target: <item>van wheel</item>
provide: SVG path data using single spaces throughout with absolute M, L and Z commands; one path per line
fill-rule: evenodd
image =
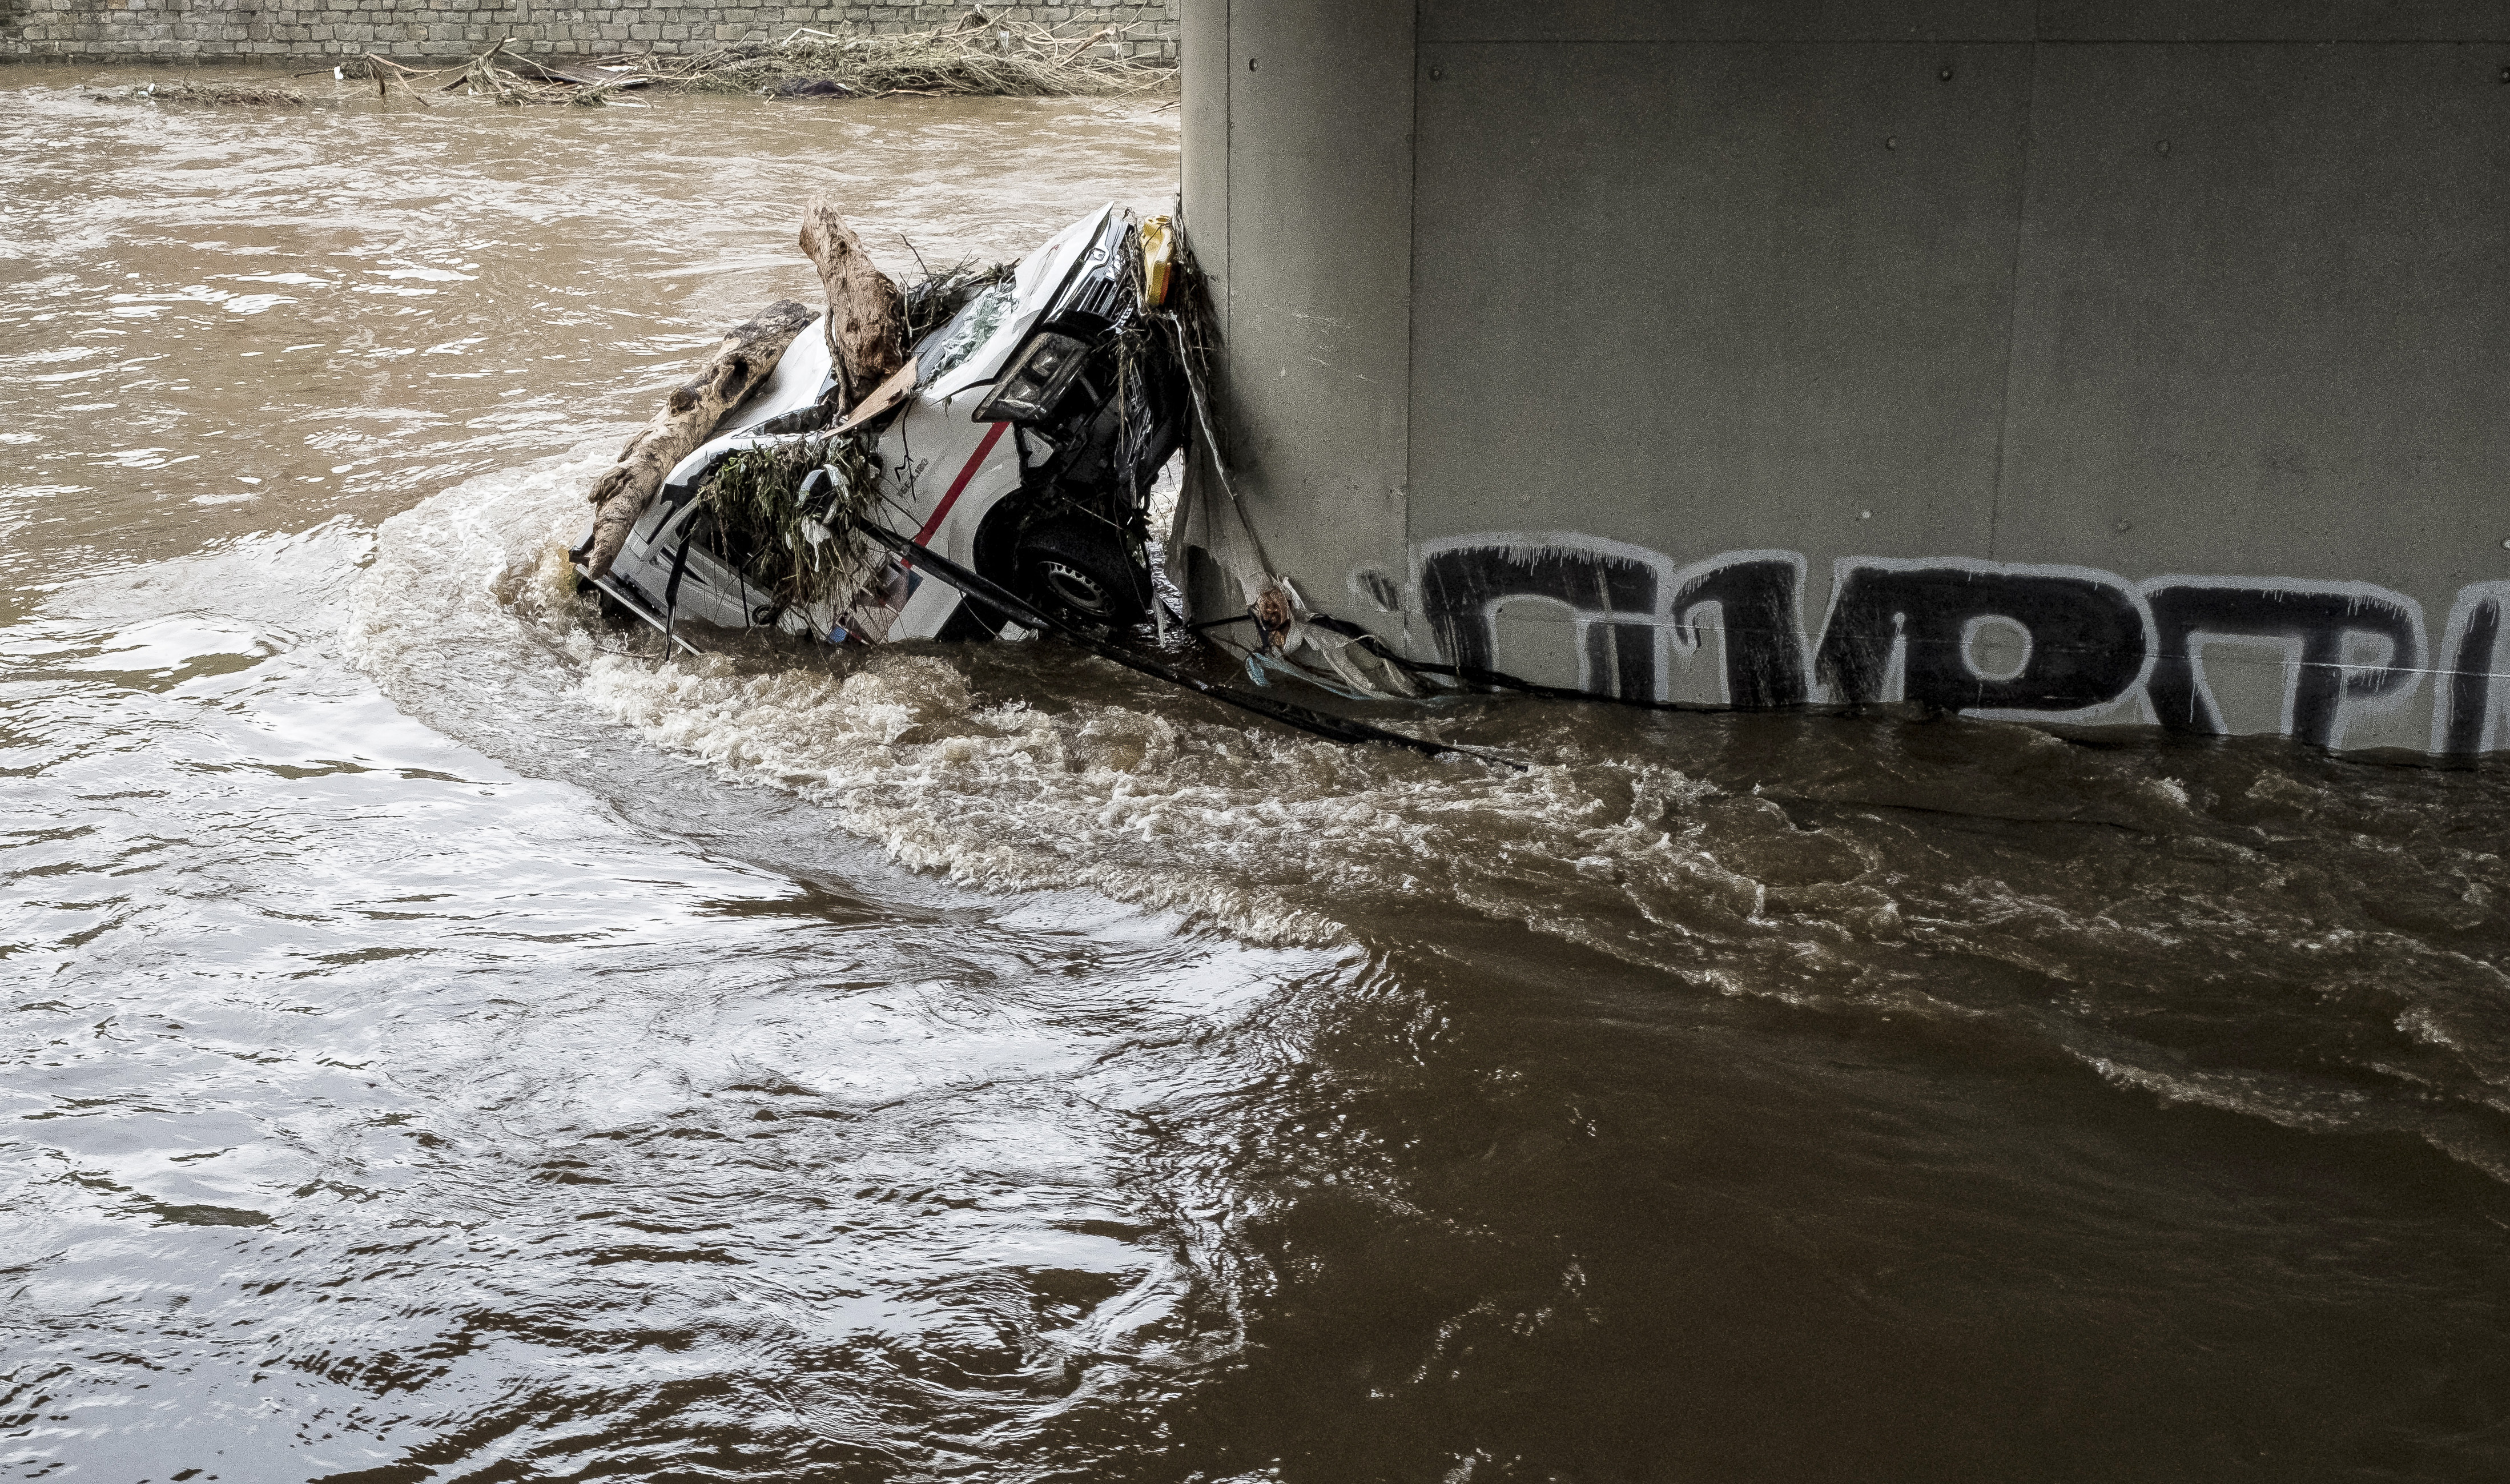
M 1023 595 L 1050 613 L 1091 626 L 1122 628 L 1141 622 L 1147 615 L 1150 596 L 1148 580 L 1114 530 L 1094 522 L 1067 519 L 1046 522 L 1021 535 L 1013 558 Z

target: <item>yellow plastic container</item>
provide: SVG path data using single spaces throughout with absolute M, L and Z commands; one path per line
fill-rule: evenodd
M 1145 307 L 1157 309 L 1163 304 L 1169 289 L 1175 247 L 1174 224 L 1170 216 L 1160 215 L 1145 219 L 1138 230 L 1142 257 L 1142 299 Z

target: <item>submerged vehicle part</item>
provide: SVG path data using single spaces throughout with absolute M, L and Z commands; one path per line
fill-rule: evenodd
M 1095 626 L 1076 625 L 1054 612 L 1040 607 L 937 553 L 857 515 L 855 520 L 870 540 L 926 569 L 941 582 L 1034 630 L 1054 630 L 1084 649 L 1124 666 L 1233 706 L 1259 714 L 1294 729 L 1344 743 L 1385 742 L 1429 757 L 1471 757 L 1521 771 L 1527 764 L 1499 754 L 1394 732 L 1350 717 L 1335 716 L 1274 698 L 1223 687 L 1110 638 Z
M 835 643 L 991 635 L 1008 621 L 885 551 L 863 570 L 849 570 L 829 541 L 852 508 L 868 511 L 890 530 L 1072 622 L 1115 629 L 1142 622 L 1153 605 L 1144 503 L 1160 469 L 1182 444 L 1188 412 L 1185 380 L 1169 342 L 1145 311 L 1141 224 L 1113 205 L 1066 227 L 996 282 L 966 275 L 963 301 L 911 347 L 907 367 L 853 409 L 836 408 L 827 338 L 818 325 L 796 336 L 764 383 L 666 476 L 607 573 L 591 582 L 612 599 L 676 638 L 684 623 L 732 629 L 771 627 Z M 716 485 L 747 460 L 791 459 L 794 477 L 843 438 L 858 450 L 844 480 L 818 474 L 797 493 L 799 522 L 780 536 L 727 516 Z M 785 578 L 797 565 L 822 575 L 818 590 L 797 593 Z

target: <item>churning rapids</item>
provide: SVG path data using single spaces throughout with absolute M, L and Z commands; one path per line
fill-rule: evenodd
M 1281 734 L 1045 643 L 828 657 L 766 645 L 675 665 L 583 614 L 552 575 L 592 472 L 715 330 L 816 282 L 790 241 L 805 198 L 830 192 L 891 265 L 1008 256 L 1108 198 L 1156 209 L 1174 186 L 1176 112 L 1152 102 L 656 100 L 604 110 L 381 105 L 351 86 L 302 114 L 93 103 L 60 72 L 17 70 L 0 93 L 0 1470 L 69 1480 L 1388 1480 L 2500 1479 L 2510 1467 L 2510 784 L 2502 774 L 1907 717 L 1714 716 L 1472 701 L 1406 723 L 1536 760 L 1521 774 Z

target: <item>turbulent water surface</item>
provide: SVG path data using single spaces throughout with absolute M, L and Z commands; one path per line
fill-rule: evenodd
M 831 656 L 757 646 L 674 665 L 581 609 L 551 560 L 603 457 L 718 328 L 815 282 L 790 241 L 809 194 L 836 195 L 889 267 L 1012 255 L 1105 199 L 1155 205 L 1174 187 L 1175 110 L 1122 102 L 665 100 L 601 110 L 388 105 L 321 79 L 305 113 L 95 102 L 67 72 L 0 74 L 0 1468 L 52 1480 L 1390 1480 L 2494 1479 L 2510 1475 L 2510 784 L 2497 773 L 1905 717 L 1716 716 L 1467 701 L 1403 723 L 1533 760 L 1525 771 L 1339 747 L 1259 726 L 1043 643 Z

